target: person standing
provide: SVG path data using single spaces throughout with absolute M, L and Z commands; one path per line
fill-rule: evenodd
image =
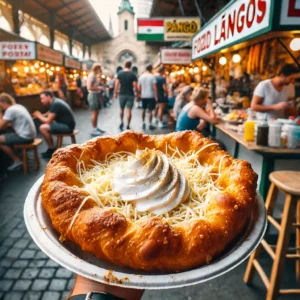
M 165 128 L 167 127 L 167 123 L 163 122 L 163 114 L 167 104 L 168 100 L 168 92 L 167 88 L 166 79 L 164 76 L 165 72 L 165 68 L 163 66 L 158 69 L 158 73 L 156 74 L 157 90 L 158 101 L 157 105 L 158 107 L 157 116 L 159 123 L 159 128 Z
M 59 97 L 64 100 L 67 101 L 67 97 L 68 87 L 66 78 L 64 74 L 63 73 L 59 73 L 57 79 L 57 81 Z
M 117 98 L 119 92 L 120 115 L 121 122 L 119 127 L 122 132 L 124 126 L 123 121 L 125 105 L 127 109 L 127 125 L 126 129 L 130 129 L 130 125 L 132 114 L 132 109 L 134 101 L 134 95 L 137 89 L 137 78 L 135 74 L 131 70 L 132 63 L 128 60 L 125 64 L 125 67 L 123 71 L 119 72 L 116 81 L 115 87 L 114 98 Z
M 0 149 L 8 156 L 13 160 L 13 164 L 7 168 L 10 171 L 14 170 L 22 165 L 22 161 L 17 155 L 11 146 L 18 144 L 25 144 L 32 143 L 36 135 L 36 131 L 35 126 L 31 117 L 29 113 L 24 106 L 15 103 L 14 98 L 8 94 L 2 93 L 0 96 L 0 110 L 5 112 L 4 113 L 0 112 L 0 130 L 5 130 L 7 126 L 11 123 L 14 132 L 1 134 L 0 137 Z
M 101 100 L 101 92 L 105 90 L 104 89 L 103 87 L 99 86 L 98 77 L 101 73 L 101 65 L 97 63 L 95 63 L 92 68 L 92 72 L 88 75 L 87 81 L 88 97 L 89 106 L 92 112 L 91 119 L 93 129 L 92 130 L 91 135 L 94 136 L 98 136 L 104 133 L 106 132 L 97 127 L 98 117 L 101 107 L 102 109 Z
M 258 84 L 254 91 L 251 103 L 251 109 L 257 112 L 257 118 L 259 119 L 268 118 L 266 119 L 277 118 L 283 118 L 287 109 L 292 106 L 292 99 L 295 95 L 294 91 L 290 88 L 289 84 L 293 84 L 299 75 L 300 71 L 295 65 L 291 64 L 285 64 L 281 69 L 276 77 L 262 81 Z
M 141 75 L 138 81 L 138 88 L 139 92 L 141 95 L 143 112 L 142 113 L 143 129 L 146 129 L 145 117 L 146 115 L 146 110 L 148 110 L 149 114 L 149 129 L 152 130 L 156 128 L 156 127 L 151 124 L 153 115 L 153 112 L 156 106 L 158 99 L 157 91 L 156 78 L 152 73 L 152 65 L 148 65 L 144 74 Z
M 42 153 L 42 158 L 51 158 L 56 148 L 53 141 L 52 135 L 59 133 L 72 133 L 75 127 L 75 119 L 72 111 L 69 105 L 64 101 L 58 98 L 55 98 L 51 91 L 45 91 L 40 94 L 40 97 L 42 104 L 49 107 L 49 113 L 43 114 L 39 111 L 35 111 L 32 115 L 33 117 L 38 119 L 42 124 L 39 127 L 40 132 L 44 137 L 48 145 L 48 148 L 46 152 Z

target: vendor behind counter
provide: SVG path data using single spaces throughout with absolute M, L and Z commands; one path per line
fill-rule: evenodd
M 287 110 L 288 109 L 293 107 L 293 102 L 295 95 L 294 82 L 299 76 L 299 69 L 295 65 L 291 64 L 287 64 L 282 67 L 279 73 L 279 75 L 271 79 L 268 79 L 260 82 L 255 89 L 251 104 L 251 109 L 257 112 L 257 119 L 261 119 L 268 118 L 266 119 L 277 118 L 284 118 Z

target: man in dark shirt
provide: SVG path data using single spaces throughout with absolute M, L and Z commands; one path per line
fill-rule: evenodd
M 48 145 L 48 150 L 42 154 L 42 158 L 51 158 L 53 153 L 56 149 L 53 141 L 52 134 L 63 133 L 72 133 L 75 127 L 75 121 L 73 113 L 69 105 L 64 101 L 58 98 L 55 98 L 51 91 L 45 91 L 40 94 L 42 104 L 49 107 L 49 112 L 45 114 L 40 113 L 42 112 L 36 111 L 33 113 L 33 117 L 39 119 L 42 124 L 39 128 L 40 132 L 44 137 Z
M 124 127 L 123 121 L 125 106 L 127 107 L 127 125 L 126 129 L 130 129 L 131 113 L 134 101 L 134 93 L 136 92 L 137 84 L 137 78 L 136 76 L 131 70 L 132 63 L 129 61 L 125 63 L 125 67 L 124 71 L 119 72 L 118 75 L 115 86 L 115 89 L 114 98 L 117 98 L 118 94 L 119 93 L 120 113 L 121 123 L 119 127 L 122 132 L 123 129 L 123 125 Z M 119 87 L 120 87 L 120 91 L 119 91 Z
M 159 123 L 159 127 L 161 128 L 165 128 L 167 127 L 167 123 L 163 122 L 163 113 L 167 104 L 168 101 L 167 96 L 168 90 L 167 92 L 166 78 L 164 77 L 165 69 L 163 66 L 158 69 L 158 73 L 154 76 L 156 76 L 157 92 L 158 98 L 157 112 L 157 116 Z

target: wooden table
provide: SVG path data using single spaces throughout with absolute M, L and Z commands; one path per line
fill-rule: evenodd
M 261 181 L 259 186 L 259 190 L 264 199 L 266 197 L 270 183 L 268 177 L 270 173 L 274 171 L 274 165 L 276 160 L 281 159 L 287 160 L 294 159 L 300 159 L 300 148 L 296 149 L 282 148 L 274 148 L 262 146 L 258 146 L 255 142 L 248 142 L 244 141 L 243 135 L 231 129 L 226 122 L 222 122 L 215 125 L 215 127 L 230 137 L 235 141 L 234 152 L 234 157 L 236 158 L 238 157 L 240 145 L 244 146 L 247 150 L 253 151 L 259 154 L 263 157 L 263 160 L 261 176 Z

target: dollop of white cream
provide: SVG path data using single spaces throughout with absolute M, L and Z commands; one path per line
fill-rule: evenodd
M 170 211 L 186 200 L 189 194 L 189 187 L 185 177 L 168 159 L 166 155 L 159 151 L 146 149 L 144 150 L 137 150 L 135 156 L 130 158 L 122 167 L 118 167 L 114 169 L 113 187 L 114 191 L 118 193 L 123 201 L 129 201 L 136 204 L 135 205 L 138 212 L 143 212 L 148 211 L 158 215 L 169 212 Z

